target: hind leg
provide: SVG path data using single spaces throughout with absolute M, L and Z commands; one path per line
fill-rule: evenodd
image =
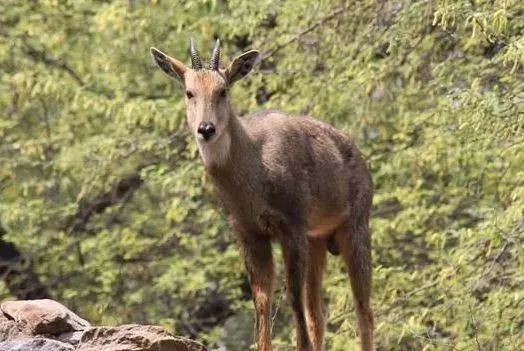
M 325 327 L 321 291 L 322 281 L 326 258 L 326 243 L 324 239 L 317 239 L 309 238 L 308 243 L 308 260 L 304 298 L 306 322 L 309 336 L 314 351 L 322 351 Z
M 373 351 L 373 313 L 370 306 L 371 284 L 371 249 L 369 229 L 367 223 L 353 223 L 349 221 L 338 229 L 335 238 L 338 247 L 347 267 L 350 279 L 354 300 L 360 334 L 361 346 L 362 351 Z

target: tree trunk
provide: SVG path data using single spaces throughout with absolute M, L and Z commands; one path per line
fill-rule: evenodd
M 33 270 L 32 264 L 29 259 L 23 256 L 16 246 L 12 243 L 5 241 L 4 236 L 6 232 L 4 228 L 0 224 L 0 276 L 4 281 L 10 293 L 18 299 L 37 299 L 48 298 L 49 294 L 46 287 L 40 281 L 37 275 Z

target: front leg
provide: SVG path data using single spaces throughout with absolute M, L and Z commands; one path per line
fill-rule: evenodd
M 303 294 L 307 269 L 307 254 L 308 243 L 304 233 L 297 231 L 296 232 L 290 231 L 288 235 L 281 240 L 286 272 L 287 289 L 288 293 L 288 299 L 294 313 L 297 325 L 297 351 L 310 351 L 312 348 L 308 335 L 304 307 L 304 298 Z
M 271 304 L 273 288 L 274 270 L 274 266 L 272 256 L 271 244 L 269 238 L 256 236 L 256 234 L 251 234 L 253 236 L 246 238 L 244 234 L 240 242 L 250 282 L 251 289 L 256 315 L 256 335 L 257 351 L 272 351 L 271 340 Z

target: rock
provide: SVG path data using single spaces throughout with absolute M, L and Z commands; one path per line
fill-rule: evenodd
M 20 337 L 25 335 L 23 328 L 17 323 L 13 320 L 8 319 L 4 314 L 0 312 L 0 342 Z
M 208 351 L 204 346 L 196 342 L 185 338 L 173 336 L 160 326 L 136 325 L 126 325 L 115 327 L 91 327 L 89 323 L 82 319 L 57 301 L 47 300 L 13 301 L 4 302 L 0 306 L 0 351 Z
M 3 313 L 34 335 L 39 334 L 50 334 L 55 335 L 67 332 L 82 330 L 90 326 L 89 323 L 81 318 L 61 304 L 55 301 L 47 299 L 41 300 L 15 301 L 8 301 L 1 304 L 0 308 Z
M 82 331 L 72 331 L 74 332 L 70 332 L 59 334 L 61 335 L 56 336 L 56 339 L 62 342 L 67 343 L 73 345 L 78 345 L 84 332 Z
M 70 345 L 54 340 L 45 338 L 33 338 L 31 339 L 17 339 L 8 341 L 0 342 L 0 350 L 3 351 L 74 351 L 74 347 Z
M 116 327 L 96 327 L 86 330 L 83 334 L 76 351 L 127 351 L 131 350 L 136 351 L 208 351 L 204 346 L 194 341 L 184 338 L 178 337 L 174 337 L 163 328 L 158 326 L 132 325 L 125 325 Z

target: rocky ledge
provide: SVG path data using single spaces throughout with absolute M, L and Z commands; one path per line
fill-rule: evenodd
M 203 345 L 189 339 L 173 336 L 163 328 L 158 326 L 132 324 L 113 327 L 107 326 L 93 326 L 87 321 L 83 319 L 56 301 L 46 299 L 44 300 L 13 301 L 4 302 L 0 306 L 0 351 L 208 351 Z

